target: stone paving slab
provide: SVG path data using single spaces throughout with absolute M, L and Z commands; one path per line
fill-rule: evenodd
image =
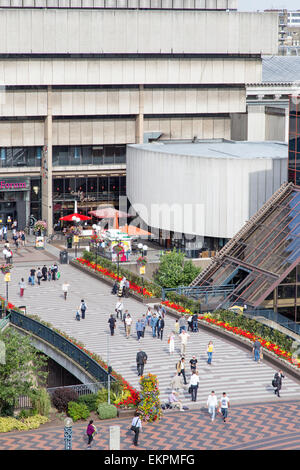
M 129 450 L 151 451 L 160 450 L 261 450 L 300 450 L 300 408 L 299 401 L 246 405 L 238 405 L 230 408 L 227 423 L 223 422 L 220 415 L 212 422 L 205 408 L 184 412 L 175 412 L 165 413 L 159 422 L 143 424 L 143 428 L 140 434 L 138 447 L 133 447 L 133 433 L 128 430 L 132 419 L 122 419 L 108 420 L 95 422 L 98 432 L 93 442 L 92 450 L 109 450 L 109 426 L 120 426 L 120 449 L 124 451 Z M 0 449 L 11 450 L 62 450 L 64 446 L 63 422 L 61 427 L 44 427 L 31 431 L 0 434 Z M 87 423 L 80 422 L 73 425 L 72 450 L 86 450 L 86 444 L 84 439 Z
M 104 283 L 84 273 L 69 265 L 60 265 L 61 280 L 41 282 L 41 286 L 27 286 L 23 299 L 19 297 L 18 283 L 21 277 L 28 279 L 29 268 L 16 265 L 12 271 L 12 280 L 9 287 L 9 300 L 16 305 L 26 305 L 28 313 L 36 314 L 86 345 L 87 349 L 98 354 L 107 362 L 107 341 L 109 341 L 109 356 L 112 367 L 135 387 L 139 388 L 139 380 L 136 369 L 136 355 L 140 347 L 149 355 L 144 373 L 152 372 L 158 376 L 161 398 L 164 402 L 170 392 L 170 382 L 175 373 L 175 366 L 180 354 L 179 340 L 175 339 L 175 355 L 170 357 L 167 340 L 168 333 L 173 329 L 174 319 L 167 316 L 163 341 L 152 336 L 150 327 L 146 329 L 145 337 L 138 342 L 135 332 L 135 322 L 148 308 L 132 298 L 123 299 L 124 306 L 134 318 L 131 338 L 126 340 L 123 322 L 118 321 L 115 336 L 111 337 L 109 333 L 108 320 L 109 316 L 114 310 L 117 298 L 111 294 L 111 288 Z M 275 371 L 270 365 L 263 363 L 255 363 L 248 352 L 212 334 L 201 330 L 197 333 L 190 333 L 186 357 L 187 363 L 194 353 L 198 359 L 200 382 L 197 403 L 192 406 L 204 405 L 210 391 L 214 390 L 219 397 L 225 390 L 233 403 L 243 403 L 271 401 L 276 402 L 281 399 L 274 395 L 271 383 Z M 283 380 L 282 399 L 294 399 L 300 397 L 300 386 L 294 379 L 287 377 Z M 79 307 L 81 298 L 85 300 L 88 307 L 85 320 L 75 321 L 76 311 Z M 209 340 L 213 340 L 215 350 L 211 367 L 206 362 L 206 347 Z M 65 279 L 70 285 L 68 300 L 63 299 L 62 284 Z M 183 402 L 192 408 L 190 396 L 185 389 L 181 394 Z M 191 375 L 187 364 L 187 381 Z M 4 280 L 0 289 L 4 294 Z

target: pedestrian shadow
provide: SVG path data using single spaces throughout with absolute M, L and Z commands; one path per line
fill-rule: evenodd
M 274 394 L 275 388 L 268 384 L 267 386 L 266 384 L 265 390 L 270 393 Z

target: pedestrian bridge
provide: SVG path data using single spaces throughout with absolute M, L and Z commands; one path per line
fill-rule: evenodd
M 44 354 L 52 359 L 67 370 L 83 383 L 101 382 L 105 386 L 108 381 L 108 372 L 100 365 L 79 347 L 60 334 L 49 327 L 23 314 L 16 310 L 11 310 L 10 314 L 0 321 L 0 329 L 9 326 L 15 328 L 19 333 L 23 334 L 30 335 L 33 346 Z M 111 380 L 115 380 L 112 376 Z

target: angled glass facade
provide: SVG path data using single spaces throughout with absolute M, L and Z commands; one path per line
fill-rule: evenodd
M 289 113 L 289 146 L 288 169 L 288 180 L 296 185 L 300 186 L 300 96 L 290 96 Z

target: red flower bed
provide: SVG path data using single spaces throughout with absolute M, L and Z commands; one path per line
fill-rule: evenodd
M 180 305 L 170 301 L 162 301 L 162 305 L 163 304 L 179 312 L 180 313 L 191 313 L 191 311 L 187 309 L 186 309 Z
M 200 316 L 199 319 L 215 325 L 226 330 L 231 332 L 239 336 L 245 337 L 253 342 L 257 340 L 261 343 L 262 347 L 274 353 L 279 357 L 280 357 L 299 368 L 300 368 L 300 363 L 295 363 L 292 357 L 291 353 L 283 350 L 275 344 L 267 341 L 263 339 L 248 331 L 246 331 L 238 327 L 234 327 L 229 324 L 216 319 L 202 316 Z
M 86 260 L 81 258 L 77 258 L 76 261 L 77 261 L 81 264 L 108 277 L 109 277 L 114 280 L 121 281 L 122 277 L 123 276 L 119 276 L 113 272 L 106 268 L 104 268 L 97 264 L 97 267 L 94 262 L 90 262 Z M 129 284 L 129 289 L 145 297 L 153 297 L 153 294 L 145 288 L 142 287 L 130 281 Z

